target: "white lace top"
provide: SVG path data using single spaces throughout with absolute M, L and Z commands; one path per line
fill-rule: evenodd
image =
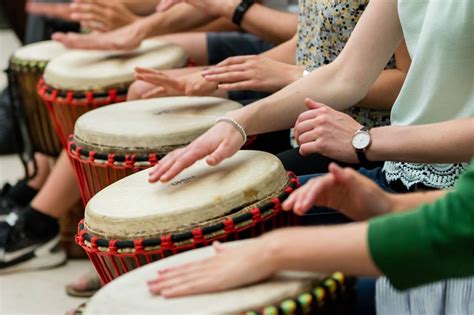
M 447 1 L 443 0 L 398 0 L 398 11 L 409 54 L 413 60 L 405 82 L 398 98 L 392 109 L 391 119 L 392 125 L 416 125 L 433 123 L 474 116 L 474 1 L 468 0 Z M 452 186 L 460 173 L 467 168 L 467 164 L 424 164 L 393 162 L 386 162 L 384 169 L 388 181 L 393 181 L 399 179 L 407 186 L 418 183 L 437 188 L 446 188 Z

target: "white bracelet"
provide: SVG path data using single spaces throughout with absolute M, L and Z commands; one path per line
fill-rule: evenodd
M 232 125 L 238 130 L 241 135 L 243 139 L 243 143 L 244 145 L 247 141 L 247 135 L 245 131 L 241 125 L 236 121 L 232 118 L 228 117 L 223 117 L 216 119 L 215 125 L 221 122 L 226 122 Z
M 311 72 L 305 69 L 302 75 L 302 77 L 304 77 L 310 74 L 311 74 Z

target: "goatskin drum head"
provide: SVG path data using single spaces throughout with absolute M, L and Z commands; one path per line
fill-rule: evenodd
M 85 215 L 85 226 L 92 235 L 108 239 L 133 239 L 158 237 L 167 232 L 196 227 L 202 222 L 224 217 L 233 210 L 242 208 L 256 203 L 281 192 L 287 184 L 288 176 L 279 159 L 273 155 L 265 152 L 243 150 L 216 166 L 210 166 L 203 160 L 197 162 L 168 183 L 148 183 L 148 175 L 151 170 L 145 170 L 129 176 L 107 187 L 94 196 L 86 206 Z
M 20 60 L 29 61 L 48 61 L 59 56 L 68 51 L 61 43 L 53 41 L 43 41 L 24 46 L 15 51 L 13 57 Z

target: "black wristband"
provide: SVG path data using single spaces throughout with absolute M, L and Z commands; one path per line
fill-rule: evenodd
M 255 0 L 242 0 L 240 4 L 237 6 L 235 10 L 232 18 L 232 22 L 240 27 L 243 17 L 247 11 L 255 2 Z

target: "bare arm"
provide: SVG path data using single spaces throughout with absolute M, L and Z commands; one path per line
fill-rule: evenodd
M 339 110 L 348 108 L 363 99 L 385 66 L 402 39 L 402 32 L 399 20 L 395 1 L 371 1 L 356 27 L 346 46 L 337 59 L 332 64 L 322 67 L 271 96 L 244 108 L 231 114 L 245 129 L 250 134 L 255 134 L 291 128 L 299 114 L 307 109 L 304 104 L 305 97 L 310 97 Z
M 396 64 L 394 69 L 387 69 L 382 72 L 370 89 L 366 96 L 356 106 L 377 109 L 390 110 L 395 102 L 407 75 L 411 62 L 411 60 L 404 40 L 403 40 L 395 53 L 395 60 Z
M 371 129 L 372 143 L 368 149 L 367 154 L 369 160 L 378 161 L 392 160 L 399 161 L 441 163 L 450 163 L 469 162 L 474 155 L 474 119 L 473 117 L 432 124 L 412 126 L 390 126 Z
M 281 44 L 259 55 L 265 57 L 270 58 L 277 61 L 286 63 L 292 65 L 296 65 L 296 49 L 298 37 L 296 33 L 292 38 Z

